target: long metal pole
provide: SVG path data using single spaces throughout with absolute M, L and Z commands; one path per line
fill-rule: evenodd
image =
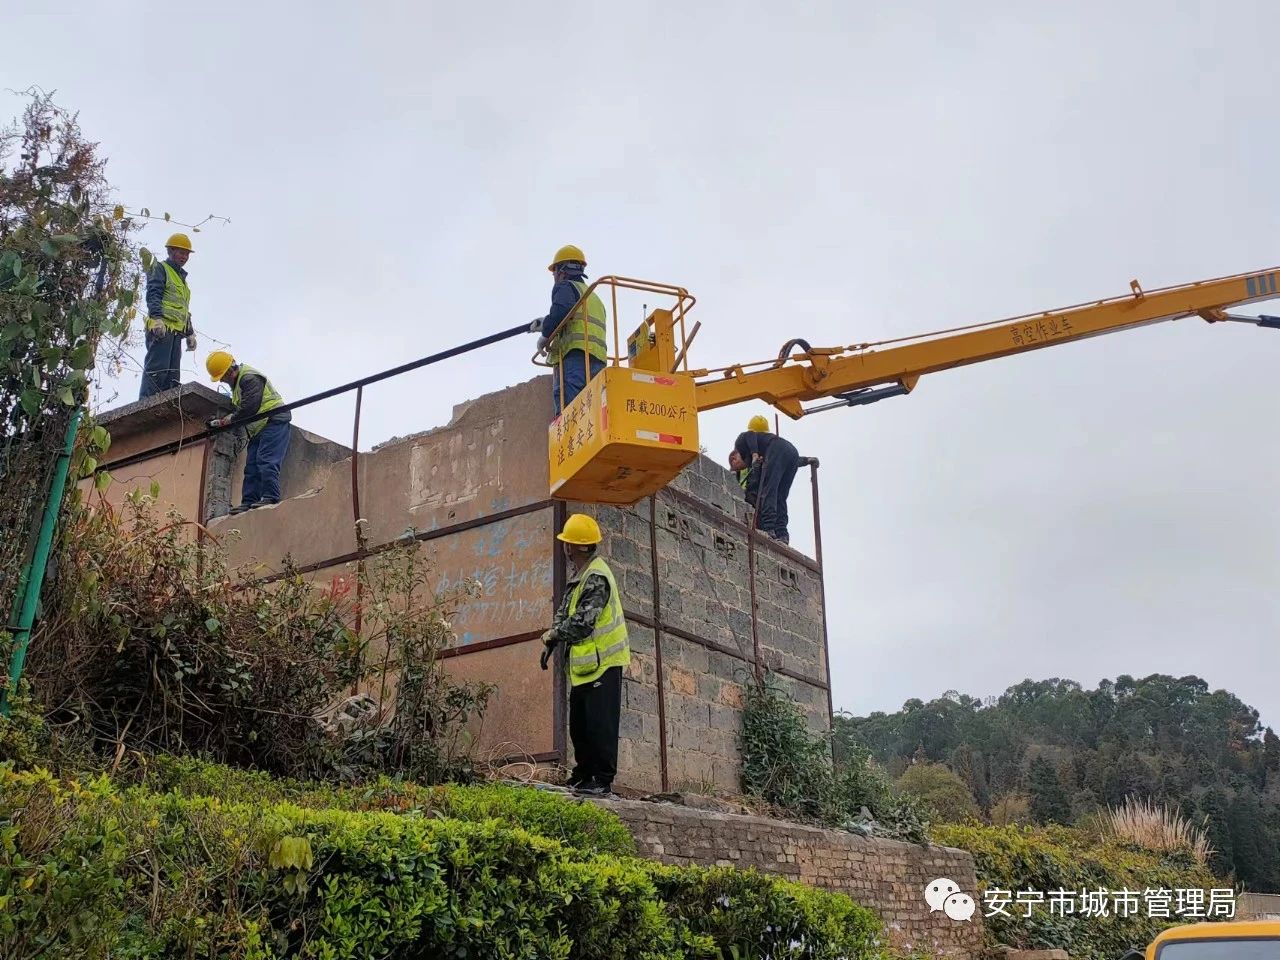
M 367 541 L 362 524 L 359 481 L 359 432 L 362 407 L 363 385 L 356 389 L 353 429 L 351 467 L 351 484 L 354 534 L 357 549 L 354 621 L 354 631 L 357 642 L 357 664 L 351 692 L 354 697 L 359 691 L 359 677 L 363 669 L 361 640 L 363 629 L 363 581 L 365 573 L 365 556 L 367 552 Z
M 764 481 L 767 470 L 767 456 L 760 461 L 761 474 L 755 503 L 752 512 L 752 522 L 747 532 L 749 588 L 752 642 L 753 652 L 753 673 L 758 687 L 764 688 L 764 673 L 763 658 L 758 629 L 758 599 L 757 594 L 755 542 L 760 510 L 761 500 L 764 495 Z
M 7 688 L 0 692 L 0 715 L 9 716 L 9 693 L 17 690 L 22 673 L 34 620 L 45 575 L 57 519 L 60 510 L 76 436 L 82 414 L 82 407 L 77 407 L 73 412 L 68 425 L 63 448 L 56 464 L 50 492 L 45 504 L 40 531 L 31 563 L 31 571 L 27 581 L 17 622 L 13 634 L 13 647 Z
M 553 749 L 558 756 L 559 762 L 564 763 L 567 759 L 567 715 L 566 665 L 563 644 L 557 644 L 553 658 L 555 672 L 553 682 Z M 551 545 L 552 555 L 553 594 L 551 608 L 552 618 L 558 610 L 567 585 L 567 574 L 566 561 L 561 544 L 554 535 L 563 529 L 567 513 L 565 501 L 555 501 L 552 507 L 552 521 L 553 525 Z
M 297 409 L 343 393 L 376 383 L 401 374 L 443 361 L 528 332 L 527 325 L 520 325 L 431 355 L 282 405 L 271 411 L 277 414 Z M 209 428 L 112 461 L 100 468 L 117 470 L 158 456 L 176 451 L 208 437 L 262 418 L 254 413 L 237 413 L 226 427 Z
M 660 779 L 661 789 L 664 793 L 669 791 L 667 732 L 665 702 L 665 683 L 662 652 L 663 623 L 661 617 L 660 584 L 658 569 L 658 551 L 656 533 L 656 495 L 650 495 L 650 531 L 653 616 L 654 628 L 654 643 L 659 739 Z
M 198 491 L 196 534 L 197 551 L 196 558 L 197 580 L 203 581 L 204 561 L 204 537 L 208 520 L 207 511 L 207 496 L 208 469 L 214 442 L 213 438 L 208 438 L 203 443 L 201 453 L 201 467 Z
M 810 466 L 811 472 L 812 507 L 815 544 L 815 558 L 819 566 L 818 577 L 822 624 L 823 643 L 828 704 L 829 730 L 834 730 L 833 688 L 829 648 L 829 634 L 827 620 L 827 608 L 825 590 L 825 568 L 823 563 L 818 476 L 818 459 L 811 458 Z

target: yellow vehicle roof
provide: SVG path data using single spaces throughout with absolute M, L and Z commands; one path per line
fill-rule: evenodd
M 1206 922 L 1176 926 L 1165 930 L 1153 940 L 1151 946 L 1155 947 L 1169 941 L 1195 939 L 1234 939 L 1280 937 L 1280 920 L 1259 921 Z

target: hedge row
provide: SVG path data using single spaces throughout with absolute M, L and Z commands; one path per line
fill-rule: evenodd
M 353 787 L 275 778 L 261 772 L 248 771 L 188 758 L 163 755 L 152 757 L 138 779 L 140 784 L 155 792 L 175 792 L 188 797 L 205 796 L 254 805 L 285 802 L 307 808 L 430 814 L 468 821 L 498 820 L 589 853 L 635 854 L 635 842 L 624 824 L 615 816 L 590 803 L 574 802 L 542 790 L 495 784 L 425 786 L 387 776 Z
M 758 874 L 722 869 L 671 868 L 627 857 L 588 853 L 495 820 L 472 822 L 423 814 L 314 808 L 281 801 L 250 803 L 134 787 L 119 789 L 106 780 L 62 783 L 43 771 L 17 774 L 0 768 L 0 955 L 8 960 L 167 956 L 253 960 L 273 958 L 650 958 L 879 958 L 881 926 L 873 914 L 846 898 Z
M 1015 903 L 985 920 L 988 937 L 999 943 L 1022 949 L 1064 948 L 1074 960 L 1115 960 L 1133 946 L 1145 946 L 1161 929 L 1190 918 L 1176 916 L 1178 890 L 1228 888 L 1188 853 L 1164 854 L 1069 827 L 1040 828 L 939 825 L 933 829 L 935 842 L 971 852 L 981 890 L 1008 891 Z M 1074 891 L 1077 909 L 1081 891 L 1138 892 L 1137 909 L 1123 917 L 1112 908 L 1103 916 L 1035 904 L 1028 918 L 1025 905 L 1017 902 L 1018 891 L 1045 894 L 1059 890 Z M 1146 890 L 1174 892 L 1170 918 L 1151 917 L 1146 894 Z M 986 915 L 990 907 L 981 900 L 979 909 Z

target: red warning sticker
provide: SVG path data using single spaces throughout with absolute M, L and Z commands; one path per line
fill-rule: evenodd
M 633 381 L 663 386 L 675 386 L 677 382 L 675 378 L 667 376 L 658 375 L 636 372 L 632 372 Z
M 650 441 L 679 445 L 684 441 L 681 436 L 651 431 L 637 430 L 636 435 L 638 439 L 642 439 Z

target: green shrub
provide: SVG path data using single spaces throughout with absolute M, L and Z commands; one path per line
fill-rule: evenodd
M 217 797 L 228 802 L 252 804 L 287 802 L 301 807 L 367 811 L 410 812 L 449 817 L 470 822 L 495 819 L 588 853 L 634 854 L 635 848 L 630 832 L 616 816 L 592 804 L 535 789 L 494 784 L 425 786 L 384 776 L 364 784 L 336 786 L 324 783 L 277 779 L 261 772 L 247 771 L 188 758 L 153 757 L 140 782 L 157 793 L 171 791 L 184 795 Z
M 17 690 L 8 698 L 9 716 L 0 715 L 0 762 L 7 762 L 18 768 L 26 768 L 34 765 L 50 754 L 50 737 L 41 712 L 31 700 L 27 683 L 22 679 Z M 0 663 L 7 666 L 10 647 L 8 633 L 0 632 Z
M 495 820 L 468 822 L 435 816 L 309 807 L 275 800 L 255 802 L 130 787 L 120 791 L 103 778 L 86 785 L 60 782 L 42 771 L 22 774 L 0 769 L 0 955 L 9 960 L 111 957 L 342 958 L 678 958 L 877 958 L 880 929 L 875 917 L 841 895 L 819 893 L 786 881 L 748 872 L 664 867 L 627 857 L 587 853 Z M 248 779 L 225 783 L 251 793 Z M 494 810 L 509 800 L 497 793 Z
M 848 755 L 838 769 L 832 764 L 830 739 L 810 733 L 800 709 L 769 679 L 761 686 L 747 689 L 741 734 L 743 792 L 784 814 L 848 829 L 914 842 L 928 842 L 927 816 L 923 804 L 913 796 L 896 789 L 871 762 L 868 753 L 862 749 Z M 870 815 L 870 821 L 861 813 L 864 807 Z
M 259 570 L 233 569 L 223 544 L 195 541 L 179 514 L 159 515 L 155 502 L 160 487 L 153 482 L 151 496 L 132 490 L 119 510 L 103 503 L 70 511 L 63 521 L 56 588 L 50 591 L 30 653 L 27 672 L 55 727 L 76 731 L 109 757 L 125 752 L 194 754 L 286 775 L 351 780 L 387 772 L 428 783 L 464 779 L 472 773 L 468 720 L 482 714 L 492 690 L 488 684 L 452 681 L 439 656 L 455 637 L 448 620 L 474 590 L 474 583 L 436 594 L 428 553 L 412 540 L 371 558 L 351 580 L 337 577 L 326 586 L 292 572 L 270 583 L 254 580 Z M 383 696 L 362 698 L 354 716 L 343 712 L 355 682 Z M 361 632 L 351 630 L 358 609 Z
M 922 801 L 934 822 L 962 823 L 978 817 L 979 812 L 969 787 L 960 777 L 944 764 L 923 762 L 910 765 L 897 780 L 897 788 Z
M 677 929 L 689 945 L 708 937 L 720 950 L 743 960 L 765 957 L 802 957 L 808 960 L 878 956 L 882 927 L 875 914 L 842 896 L 783 881 L 767 881 L 755 872 L 721 868 L 677 868 L 652 864 L 646 865 L 661 897 L 678 920 Z
M 1227 888 L 1188 854 L 1162 854 L 1065 827 L 1034 828 L 945 825 L 933 827 L 935 842 L 968 850 L 974 857 L 980 889 L 1007 891 L 1016 899 L 1018 891 L 1092 890 L 1131 891 Z M 1145 945 L 1162 929 L 1181 920 L 1149 917 L 1143 899 L 1138 899 L 1139 910 L 1127 917 L 1110 914 L 1103 917 L 1050 911 L 1047 905 L 1035 905 L 1029 918 L 1024 905 L 1014 903 L 1003 913 L 985 919 L 988 936 L 999 943 L 1023 949 L 1058 948 L 1067 950 L 1074 960 L 1114 960 L 1132 946 Z M 988 912 L 980 897 L 978 909 Z

